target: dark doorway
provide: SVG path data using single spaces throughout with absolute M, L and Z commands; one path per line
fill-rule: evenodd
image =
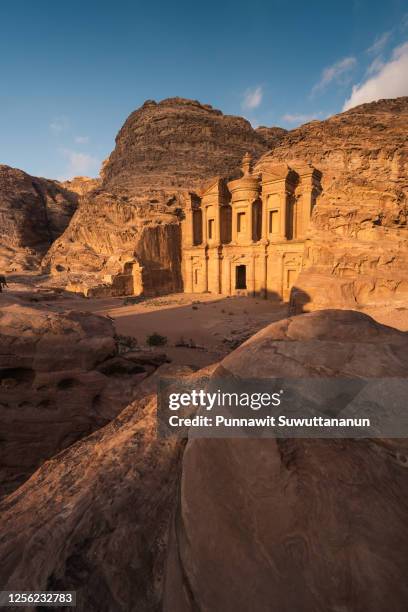
M 246 289 L 246 266 L 244 265 L 240 265 L 236 266 L 236 289 Z

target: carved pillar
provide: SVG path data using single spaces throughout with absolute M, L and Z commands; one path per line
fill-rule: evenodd
M 280 240 L 287 240 L 287 195 L 285 191 L 280 197 L 280 237 L 279 235 Z
M 207 215 L 207 210 L 206 206 L 202 206 L 202 242 L 204 246 L 207 244 L 207 222 L 208 224 Z
M 194 285 L 193 284 L 193 273 L 192 258 L 191 256 L 187 256 L 185 257 L 184 268 L 184 292 L 188 293 L 192 293 Z
M 301 195 L 299 202 L 301 209 L 299 217 L 301 220 L 301 226 L 300 231 L 302 237 L 305 237 L 310 224 L 310 221 L 314 204 L 316 199 L 320 194 L 322 190 L 321 188 L 320 181 L 322 176 L 321 172 L 311 166 L 309 166 L 306 171 L 303 169 L 299 171 L 301 179 Z
M 262 253 L 262 254 L 259 259 L 260 259 L 260 268 L 259 273 L 260 271 L 261 287 L 261 297 L 265 298 L 266 300 L 267 296 L 267 257 L 266 253 Z
M 252 256 L 250 262 L 250 266 L 248 284 L 249 289 L 250 287 L 250 292 L 253 297 L 255 296 L 255 256 Z
M 182 230 L 183 244 L 184 247 L 190 247 L 194 245 L 194 227 L 193 210 L 190 206 L 185 211 L 185 218 L 183 222 Z
M 226 258 L 225 261 L 225 286 L 224 290 L 226 295 L 231 295 L 231 267 L 232 263 L 230 258 Z
M 264 240 L 268 240 L 269 231 L 268 224 L 267 200 L 267 198 L 266 197 L 262 197 L 261 201 L 262 203 L 262 223 L 261 230 L 262 228 L 261 239 Z
M 218 248 L 217 251 L 217 262 L 216 260 L 217 266 L 217 293 L 220 294 L 222 293 L 222 257 Z
M 232 222 L 231 233 L 231 242 L 236 244 L 237 240 L 237 214 L 236 210 L 232 207 L 232 213 L 231 218 L 232 216 L 231 224 Z
M 213 244 L 220 245 L 222 241 L 221 240 L 221 213 L 219 201 L 215 206 L 214 223 L 214 239 Z
M 313 188 L 308 187 L 303 189 L 301 200 L 302 212 L 301 219 L 302 217 L 302 224 L 301 233 L 302 237 L 305 237 L 308 228 L 310 223 L 310 219 L 312 211 Z
M 248 219 L 246 235 L 246 239 L 250 244 L 253 240 L 253 213 L 254 215 L 253 206 L 253 202 L 250 201 L 247 208 L 248 210 L 248 214 L 247 212 Z
M 207 249 L 205 249 L 204 262 L 204 272 L 205 276 L 204 285 L 204 292 L 208 292 L 208 276 L 209 272 L 208 257 L 208 253 Z

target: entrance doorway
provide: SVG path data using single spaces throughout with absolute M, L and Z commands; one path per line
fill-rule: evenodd
M 237 266 L 236 267 L 236 284 L 235 288 L 238 289 L 246 289 L 246 265 L 239 265 Z

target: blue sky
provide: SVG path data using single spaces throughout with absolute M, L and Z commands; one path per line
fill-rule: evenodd
M 162 1 L 48 0 L 3 0 L 0 4 L 0 162 L 20 168 L 32 174 L 61 179 L 81 174 L 97 175 L 100 164 L 113 148 L 115 136 L 128 115 L 148 98 L 158 100 L 176 95 L 208 102 L 225 113 L 244 115 L 254 125 L 279 125 L 290 129 L 312 118 L 323 118 L 355 104 L 381 97 L 408 96 L 408 0 L 274 0 Z

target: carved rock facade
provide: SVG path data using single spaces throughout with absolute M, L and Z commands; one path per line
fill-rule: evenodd
M 221 178 L 216 179 L 200 196 L 192 194 L 183 225 L 183 266 L 184 290 L 189 293 L 210 291 L 217 294 L 288 298 L 292 287 L 301 269 L 306 235 L 309 227 L 311 214 L 321 190 L 320 183 L 321 173 L 311 166 L 299 164 L 293 168 L 283 164 L 269 166 L 261 173 L 251 173 L 251 157 L 246 153 L 242 165 L 242 178 L 228 182 Z

